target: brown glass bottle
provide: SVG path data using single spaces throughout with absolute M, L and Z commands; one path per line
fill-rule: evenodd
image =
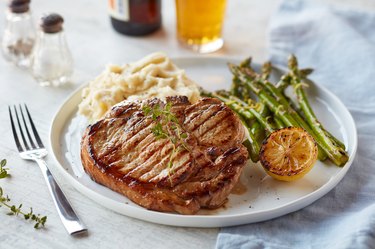
M 109 11 L 112 25 L 114 29 L 118 32 L 126 35 L 135 36 L 140 36 L 148 34 L 153 32 L 160 28 L 161 24 L 161 0 L 108 0 L 109 6 Z

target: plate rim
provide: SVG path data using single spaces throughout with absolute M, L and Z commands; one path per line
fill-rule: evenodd
M 246 224 L 268 220 L 288 214 L 306 207 L 314 202 L 318 200 L 332 190 L 341 181 L 348 171 L 354 161 L 357 150 L 358 142 L 357 129 L 353 118 L 350 112 L 340 99 L 325 87 L 314 83 L 314 86 L 325 93 L 337 103 L 345 113 L 339 117 L 345 116 L 350 119 L 345 119 L 353 129 L 351 130 L 353 137 L 353 150 L 347 163 L 334 177 L 330 179 L 320 187 L 308 194 L 280 206 L 271 209 L 261 210 L 245 214 L 228 214 L 219 216 L 215 215 L 186 215 L 167 213 L 144 209 L 145 212 L 139 213 L 141 207 L 128 205 L 119 202 L 105 196 L 82 184 L 64 168 L 63 164 L 58 159 L 56 154 L 55 147 L 59 144 L 61 133 L 56 134 L 56 131 L 62 131 L 64 126 L 59 126 L 57 118 L 62 115 L 65 106 L 69 105 L 69 101 L 81 94 L 83 88 L 87 86 L 90 82 L 86 82 L 72 92 L 62 103 L 54 115 L 50 126 L 49 139 L 49 148 L 59 171 L 70 184 L 82 194 L 88 197 L 97 203 L 106 208 L 121 214 L 146 221 L 165 225 L 189 227 L 223 227 Z M 185 57 L 172 57 L 171 59 L 176 65 L 183 61 L 196 60 L 209 61 L 209 60 L 226 62 L 231 61 L 241 61 L 237 58 L 227 57 L 219 57 L 201 56 L 199 57 L 191 56 Z M 284 67 L 277 65 L 276 68 L 282 71 L 286 71 Z M 172 221 L 177 218 L 183 221 L 178 223 Z M 74 108 L 70 108 L 69 114 L 74 113 Z M 199 221 L 200 225 L 196 225 Z M 261 65 L 261 64 L 253 62 L 256 64 Z M 206 221 L 210 220 L 210 222 L 203 222 Z

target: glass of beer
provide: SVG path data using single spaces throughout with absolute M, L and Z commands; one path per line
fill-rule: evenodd
M 226 4 L 226 0 L 176 0 L 177 30 L 178 39 L 180 43 L 200 53 L 208 53 L 216 51 L 223 46 L 222 29 Z

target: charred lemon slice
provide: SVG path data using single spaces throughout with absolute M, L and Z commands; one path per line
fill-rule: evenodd
M 261 148 L 260 155 L 260 161 L 267 174 L 278 180 L 285 181 L 293 181 L 301 178 L 311 170 L 317 159 L 318 152 L 318 148 L 316 143 L 312 136 L 307 133 L 304 129 L 295 127 L 288 127 L 276 131 L 270 134 L 268 138 L 264 142 Z

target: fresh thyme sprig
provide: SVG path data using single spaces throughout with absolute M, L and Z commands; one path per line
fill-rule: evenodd
M 145 115 L 150 117 L 157 123 L 151 130 L 156 139 L 167 139 L 171 141 L 173 147 L 167 165 L 167 167 L 171 170 L 173 165 L 173 161 L 178 151 L 182 149 L 190 151 L 186 144 L 184 140 L 187 138 L 187 134 L 183 130 L 181 126 L 177 117 L 171 112 L 172 105 L 169 101 L 163 106 L 159 105 L 151 106 L 146 105 L 142 109 Z M 170 172 L 167 173 L 170 174 Z
M 22 210 L 22 205 L 21 203 L 18 207 L 15 205 L 10 204 L 10 199 L 7 194 L 6 196 L 5 196 L 2 188 L 0 186 L 0 207 L 2 206 L 7 207 L 10 211 L 6 214 L 10 215 L 14 215 L 16 216 L 21 215 L 23 216 L 25 220 L 31 220 L 35 222 L 34 228 L 37 229 L 45 226 L 45 224 L 47 220 L 47 216 L 45 216 L 41 217 L 39 214 L 37 215 L 33 213 L 33 209 L 31 208 L 30 207 L 30 212 L 27 213 Z
M 10 203 L 10 198 L 6 195 L 5 195 L 3 190 L 0 186 L 0 207 L 5 207 L 9 209 L 10 211 L 6 214 L 17 216 L 22 215 L 25 220 L 31 220 L 35 222 L 34 227 L 36 229 L 43 227 L 44 227 L 47 220 L 47 216 L 42 216 L 34 214 L 33 210 L 34 209 L 30 208 L 30 212 L 27 213 L 22 210 L 22 204 L 21 204 L 17 206 Z M 5 168 L 6 163 L 7 163 L 6 159 L 4 159 L 0 161 L 0 179 L 3 178 L 10 176 L 8 172 L 9 168 Z
M 0 179 L 5 178 L 10 176 L 10 173 L 9 175 L 8 171 L 10 169 L 5 167 L 7 162 L 6 159 L 2 159 L 0 162 Z

